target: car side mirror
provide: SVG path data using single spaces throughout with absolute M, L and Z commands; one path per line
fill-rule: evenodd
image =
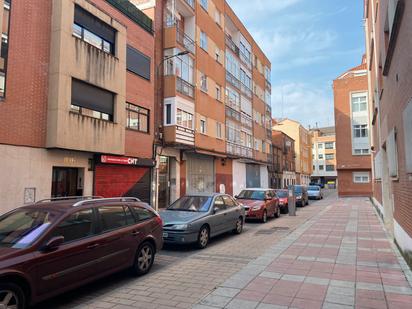
M 213 212 L 214 214 L 218 212 L 219 210 L 219 208 L 218 207 L 214 207 L 213 210 Z
M 240 197 L 237 195 L 235 195 L 234 198 L 237 199 Z
M 44 245 L 43 250 L 44 251 L 53 251 L 57 249 L 62 245 L 64 241 L 64 237 L 62 236 L 57 236 L 52 238 Z

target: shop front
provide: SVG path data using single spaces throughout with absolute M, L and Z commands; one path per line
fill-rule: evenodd
M 103 155 L 95 156 L 94 195 L 105 197 L 119 197 L 121 196 L 136 197 L 145 202 L 151 205 L 152 169 L 155 165 L 155 161 L 150 159 Z

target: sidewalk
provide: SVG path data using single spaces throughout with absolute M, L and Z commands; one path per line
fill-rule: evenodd
M 405 262 L 387 236 L 370 202 L 364 198 L 329 199 L 328 206 L 318 215 L 308 221 L 223 283 L 192 308 L 199 309 L 227 308 L 238 309 L 315 308 L 412 308 L 412 275 Z

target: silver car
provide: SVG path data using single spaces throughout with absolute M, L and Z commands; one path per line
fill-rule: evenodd
M 174 244 L 190 244 L 195 243 L 199 248 L 203 249 L 208 245 L 210 238 L 231 231 L 236 234 L 242 233 L 245 216 L 245 208 L 230 196 L 226 194 L 216 194 L 194 195 L 187 195 L 180 198 L 165 210 L 160 213 L 163 223 L 163 238 L 165 243 Z
M 323 195 L 322 190 L 320 186 L 308 186 L 307 192 L 308 190 L 308 195 L 309 199 L 316 199 L 318 200 L 323 199 Z

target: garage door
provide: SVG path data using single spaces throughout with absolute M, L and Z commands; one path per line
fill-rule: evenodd
M 196 155 L 196 157 L 192 156 L 187 156 L 187 194 L 208 193 L 215 193 L 215 179 L 214 162 L 214 158 L 200 155 Z
M 247 188 L 259 188 L 261 187 L 260 176 L 260 167 L 259 165 L 251 164 L 247 164 L 246 167 L 246 184 Z

